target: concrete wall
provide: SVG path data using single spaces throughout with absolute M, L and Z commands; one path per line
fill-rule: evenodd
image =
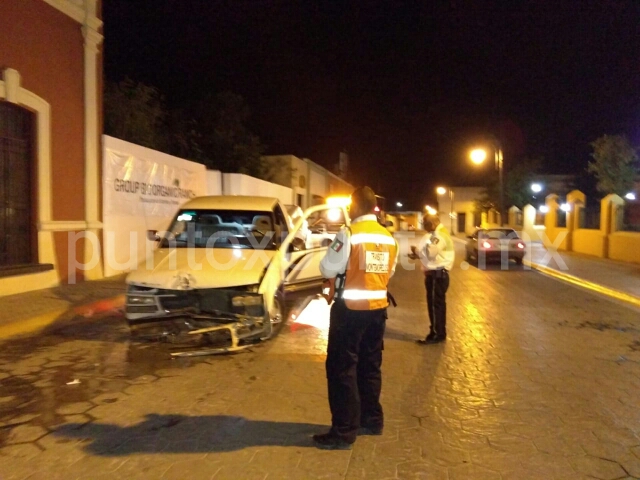
M 322 202 L 330 195 L 350 195 L 354 189 L 352 185 L 323 167 L 306 158 L 299 158 L 293 155 L 271 155 L 262 157 L 263 162 L 276 167 L 273 171 L 277 172 L 273 181 L 291 189 L 291 198 L 285 203 L 298 205 L 304 209 Z
M 609 242 L 608 249 L 608 257 L 609 259 L 635 263 L 640 263 L 640 233 L 636 232 L 614 232 L 608 238 Z
M 206 184 L 207 177 L 204 165 L 183 159 L 105 135 L 103 139 L 103 167 L 102 171 L 103 189 L 102 213 L 103 221 L 103 246 L 104 272 L 107 277 L 131 270 L 147 257 L 153 249 L 154 243 L 146 238 L 146 230 L 165 230 L 182 204 L 195 196 L 202 196 L 208 193 Z
M 222 195 L 222 172 L 215 170 L 206 170 L 206 189 L 207 195 Z
M 592 229 L 578 229 L 573 232 L 572 244 L 574 252 L 579 253 L 596 256 L 602 258 L 603 258 L 605 253 L 606 237 L 600 230 Z
M 482 187 L 449 187 L 453 194 L 453 204 L 448 193 L 438 195 L 437 202 L 437 209 L 441 223 L 445 225 L 453 234 L 471 234 L 474 230 L 482 225 L 475 225 L 474 219 L 475 209 L 475 200 L 481 196 L 483 189 Z M 464 214 L 464 230 L 458 230 L 458 219 Z M 452 230 L 451 213 L 453 213 L 453 228 Z
M 231 173 L 222 174 L 222 195 L 247 195 L 269 197 L 274 197 L 279 199 L 283 204 L 287 204 L 291 203 L 292 195 L 292 189 L 242 174 Z
M 547 196 L 546 205 L 549 210 L 545 217 L 546 237 L 544 242 L 546 246 L 554 246 L 560 250 L 570 251 L 578 253 L 627 262 L 640 263 L 640 232 L 627 232 L 619 231 L 621 214 L 625 201 L 620 197 L 614 194 L 609 195 L 601 200 L 600 229 L 589 229 L 579 228 L 579 213 L 586 203 L 586 197 L 582 192 L 575 190 L 567 194 L 566 201 L 569 205 L 569 211 L 567 215 L 567 228 L 557 227 L 557 213 L 559 208 L 558 195 L 552 194 Z

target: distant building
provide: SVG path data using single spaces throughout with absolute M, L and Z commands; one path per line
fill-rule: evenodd
M 323 167 L 305 158 L 299 158 L 293 155 L 273 155 L 262 157 L 264 164 L 270 167 L 271 174 L 268 180 L 293 189 L 291 203 L 297 205 L 304 209 L 314 205 L 322 204 L 329 195 L 350 195 L 355 188 L 346 181 Z
M 90 278 L 102 278 L 101 245 L 81 239 L 82 235 L 91 234 L 97 239 L 101 236 L 100 199 L 100 143 L 102 100 L 102 70 L 100 5 L 98 0 L 4 0 L 0 17 L 0 205 L 0 296 L 54 286 L 74 276 Z M 84 271 L 84 263 L 91 267 Z

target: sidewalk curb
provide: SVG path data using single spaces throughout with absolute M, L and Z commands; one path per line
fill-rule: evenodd
M 63 309 L 58 309 L 26 319 L 14 321 L 1 325 L 0 326 L 0 339 L 4 340 L 8 338 L 24 334 L 31 333 L 41 330 L 53 323 L 64 314 L 69 311 L 69 308 L 61 308 Z
M 77 305 L 70 304 L 67 307 L 54 309 L 48 312 L 25 319 L 12 321 L 0 325 L 0 340 L 4 340 L 8 338 L 39 331 L 54 323 L 65 315 L 69 318 L 80 316 L 85 318 L 95 316 L 107 312 L 111 312 L 123 307 L 125 303 L 125 294 L 98 300 L 83 304 Z
M 640 308 L 640 298 L 636 297 L 632 295 L 585 280 L 533 262 L 526 260 L 522 263 L 542 273 L 572 284 L 610 297 L 628 303 Z

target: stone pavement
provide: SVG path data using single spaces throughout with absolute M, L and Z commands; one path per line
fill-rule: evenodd
M 521 267 L 479 269 L 458 264 L 452 273 L 448 296 L 449 336 L 445 344 L 423 347 L 413 341 L 426 333 L 426 306 L 419 271 L 400 268 L 391 286 L 400 306 L 391 310 L 385 338 L 382 399 L 386 420 L 382 437 L 360 437 L 351 451 L 320 451 L 312 447 L 310 435 L 326 430 L 329 420 L 323 362 L 327 327 L 320 315 L 308 323 L 291 320 L 278 337 L 237 355 L 171 360 L 164 345 L 131 343 L 121 315 L 80 317 L 70 313 L 39 334 L 12 338 L 0 344 L 0 479 L 265 479 L 542 479 L 640 479 L 640 331 L 638 309 Z M 118 295 L 118 282 L 104 282 L 97 292 L 52 298 L 72 306 Z M 0 311 L 23 306 L 26 302 L 9 297 L 0 300 Z M 38 314 L 35 294 L 27 303 Z M 77 288 L 92 290 L 89 284 Z

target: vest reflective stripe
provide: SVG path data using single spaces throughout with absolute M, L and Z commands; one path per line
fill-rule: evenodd
M 395 245 L 395 239 L 387 235 L 382 234 L 370 233 L 358 233 L 351 236 L 351 245 L 355 245 L 365 243 L 369 243 L 391 245 Z
M 387 291 L 385 290 L 372 291 L 368 290 L 344 289 L 342 296 L 345 300 L 372 300 L 387 299 Z
M 375 220 L 363 220 L 351 224 L 350 244 L 351 248 L 346 273 L 344 289 L 341 296 L 344 300 L 347 307 L 352 310 L 376 310 L 388 307 L 387 290 L 391 269 L 395 261 L 398 248 L 396 241 L 390 233 Z

